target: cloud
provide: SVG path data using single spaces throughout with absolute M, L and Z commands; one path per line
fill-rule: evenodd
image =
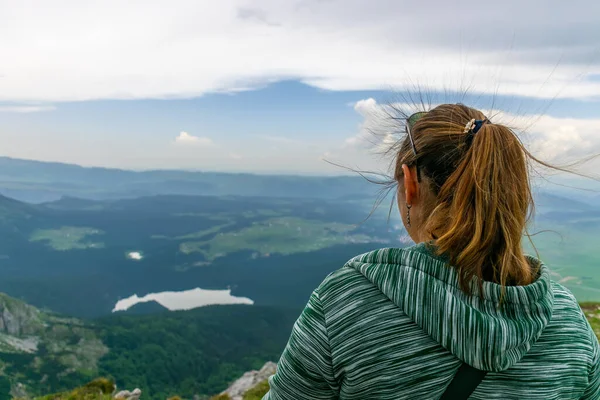
M 364 146 L 368 144 L 373 128 L 375 124 L 374 117 L 381 110 L 381 106 L 377 104 L 376 100 L 372 98 L 369 98 L 360 100 L 352 105 L 355 111 L 363 117 L 363 121 L 360 125 L 357 134 L 344 140 L 344 147 Z
M 0 106 L 0 112 L 9 113 L 32 113 L 39 112 L 52 111 L 56 109 L 56 107 L 52 106 L 20 106 Z
M 545 116 L 535 116 L 535 121 L 527 133 L 527 141 L 531 151 L 543 159 L 553 162 L 565 162 L 579 160 L 594 154 L 600 154 L 600 119 L 581 119 L 559 118 L 543 115 Z M 526 126 L 528 118 L 520 117 L 514 117 L 518 126 Z
M 600 154 L 600 118 L 563 118 L 538 114 L 519 115 L 514 113 L 498 110 L 484 111 L 496 123 L 505 125 L 514 129 L 535 156 L 553 163 L 566 163 L 582 159 L 595 154 Z M 391 110 L 390 105 L 376 103 L 375 99 L 370 98 L 357 101 L 354 105 L 354 110 L 364 118 L 356 134 L 348 138 L 341 144 L 340 148 L 386 149 L 399 140 L 404 139 L 405 135 L 402 122 L 392 120 L 388 117 L 397 115 L 395 110 Z M 421 107 L 402 103 L 394 103 L 393 107 L 401 112 L 400 117 L 411 114 Z M 432 104 L 425 109 L 432 109 L 437 104 Z
M 403 103 L 378 104 L 376 100 L 372 98 L 367 98 L 356 102 L 352 105 L 354 109 L 364 119 L 359 125 L 357 133 L 344 141 L 344 147 L 367 147 L 376 150 L 381 149 L 382 145 L 390 144 L 393 136 L 401 126 L 401 123 L 391 120 L 390 117 L 395 115 L 397 110 L 401 110 L 405 113 L 410 114 L 413 107 Z
M 239 160 L 243 159 L 243 156 L 237 153 L 233 152 L 229 153 L 229 155 L 230 158 L 235 160 Z
M 205 137 L 194 136 L 184 131 L 183 130 L 175 140 L 175 143 L 185 145 L 209 146 L 212 146 L 214 143 L 211 138 Z
M 377 109 L 378 105 L 376 100 L 372 98 L 367 98 L 369 99 L 365 99 L 357 101 L 353 106 L 354 110 L 364 117 L 368 116 L 369 114 L 373 112 Z
M 0 13 L 2 64 L 0 68 L 0 101 L 75 101 L 95 99 L 167 98 L 192 97 L 214 92 L 233 91 L 283 79 L 296 79 L 322 89 L 335 90 L 364 90 L 426 86 L 436 90 L 472 88 L 477 91 L 522 96 L 588 98 L 600 98 L 600 81 L 592 78 L 600 73 L 598 50 L 600 1 L 583 0 L 575 7 L 568 2 L 557 2 L 509 0 L 493 5 L 477 0 L 464 0 L 459 3 L 434 0 L 424 7 L 420 4 L 385 0 L 367 2 L 363 0 L 286 2 L 271 0 L 243 0 L 224 0 L 207 5 L 193 0 L 150 0 L 143 2 L 59 0 L 59 6 L 48 8 L 44 0 L 11 3 L 9 12 Z

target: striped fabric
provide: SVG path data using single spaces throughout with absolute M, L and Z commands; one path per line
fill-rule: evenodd
M 469 296 L 460 290 L 456 273 L 443 258 L 435 256 L 423 243 L 406 249 L 382 249 L 353 258 L 344 267 L 328 276 L 312 294 L 305 309 L 297 321 L 279 363 L 277 372 L 270 380 L 271 390 L 262 400 L 341 399 L 439 399 L 462 362 L 490 372 L 469 399 L 485 400 L 498 399 L 600 399 L 600 346 L 575 299 L 567 289 L 550 280 L 548 269 L 543 265 L 538 279 L 532 285 L 506 288 L 503 307 L 499 307 L 501 291 L 499 285 L 487 282 L 483 284 L 483 296 Z

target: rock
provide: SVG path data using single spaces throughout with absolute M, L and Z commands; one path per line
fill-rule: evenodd
M 21 337 L 35 334 L 41 331 L 44 327 L 37 309 L 21 301 L 10 297 L 0 292 L 0 332 L 17 337 Z
M 25 386 L 21 383 L 17 383 L 11 387 L 10 394 L 13 398 L 20 399 L 29 399 L 30 397 L 27 391 Z
M 237 380 L 225 391 L 220 395 L 227 395 L 232 400 L 243 400 L 244 393 L 253 388 L 258 384 L 266 380 L 275 373 L 276 368 L 276 364 L 272 362 L 268 362 L 258 371 L 254 371 L 246 372 L 242 377 Z
M 141 390 L 136 388 L 133 392 L 127 391 L 127 390 L 117 393 L 114 398 L 116 400 L 139 400 L 142 393 Z

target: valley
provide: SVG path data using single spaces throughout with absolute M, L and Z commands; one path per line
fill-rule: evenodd
M 0 290 L 39 307 L 78 317 L 96 317 L 109 314 L 119 301 L 135 296 L 142 297 L 154 293 L 196 290 L 230 290 L 232 296 L 248 298 L 258 305 L 284 305 L 300 307 L 305 303 L 308 288 L 315 285 L 330 272 L 339 267 L 354 253 L 361 252 L 392 243 L 401 232 L 390 228 L 382 218 L 374 218 L 361 225 L 368 212 L 353 203 L 306 199 L 243 197 L 171 196 L 156 196 L 114 201 L 87 201 L 68 198 L 60 201 L 38 205 L 19 204 L 8 198 L 0 198 L 0 202 L 13 217 L 0 222 L 0 231 L 6 239 L 0 246 Z M 305 285 L 284 290 L 290 274 L 296 274 Z

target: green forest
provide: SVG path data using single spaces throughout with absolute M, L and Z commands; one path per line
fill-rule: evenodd
M 286 343 L 293 324 L 299 312 L 295 310 L 244 306 L 217 306 L 188 311 L 145 316 L 121 316 L 98 320 L 100 335 L 111 351 L 99 361 L 99 375 L 112 378 L 120 388 L 140 388 L 148 399 L 164 399 L 176 395 L 189 399 L 194 395 L 213 395 L 223 390 L 235 379 L 247 371 L 260 368 L 268 361 L 277 360 Z

